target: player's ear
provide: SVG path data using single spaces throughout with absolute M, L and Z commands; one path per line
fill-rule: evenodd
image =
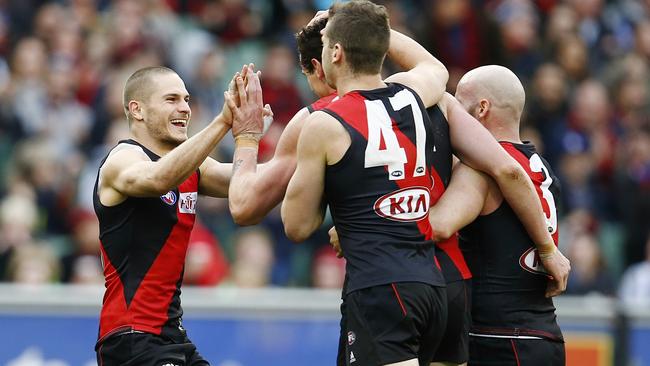
M 477 115 L 480 118 L 486 117 L 489 112 L 491 105 L 490 101 L 486 99 L 482 99 L 479 101 Z
M 321 62 L 314 58 L 312 58 L 311 61 L 311 63 L 314 69 L 314 72 L 320 81 L 324 79 L 324 73 Z
M 144 115 L 142 105 L 139 101 L 134 100 L 130 100 L 128 104 L 128 108 L 129 112 L 133 117 L 134 120 L 140 120 L 138 121 L 144 120 Z
M 339 43 L 335 43 L 331 54 L 332 59 L 332 63 L 336 63 L 342 60 L 343 58 L 343 49 Z

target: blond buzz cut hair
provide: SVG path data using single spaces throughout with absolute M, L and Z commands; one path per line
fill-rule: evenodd
M 126 81 L 123 93 L 123 106 L 129 125 L 131 122 L 131 115 L 129 111 L 129 105 L 130 101 L 148 102 L 155 88 L 154 76 L 169 73 L 176 74 L 176 72 L 169 68 L 162 66 L 153 66 L 139 69 L 132 74 Z

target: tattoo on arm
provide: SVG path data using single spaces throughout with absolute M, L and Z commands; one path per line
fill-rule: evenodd
M 244 162 L 243 159 L 237 159 L 233 165 L 233 173 L 235 173 L 243 163 Z

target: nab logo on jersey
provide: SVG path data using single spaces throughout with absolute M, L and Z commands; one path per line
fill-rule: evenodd
M 430 194 L 428 189 L 424 187 L 409 187 L 392 192 L 381 197 L 374 203 L 374 209 L 377 215 L 390 220 L 405 222 L 412 221 L 418 221 L 427 216 L 430 203 Z
M 543 275 L 547 275 L 548 273 L 543 266 L 539 257 L 537 249 L 531 247 L 522 254 L 519 260 L 520 266 L 525 270 L 534 274 Z
M 179 201 L 178 206 L 180 214 L 181 213 L 195 214 L 196 212 L 197 192 L 181 192 Z
M 161 200 L 168 205 L 174 205 L 176 202 L 176 195 L 174 191 L 169 191 L 164 195 L 160 196 Z

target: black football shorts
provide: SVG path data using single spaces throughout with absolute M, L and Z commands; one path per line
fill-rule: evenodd
M 492 338 L 480 336 L 470 336 L 469 347 L 470 358 L 468 365 L 473 366 L 506 366 L 510 365 L 515 366 L 523 365 L 530 366 L 565 366 L 565 347 L 564 343 L 543 338 L 537 339 L 497 338 Z
M 467 362 L 469 358 L 469 332 L 471 324 L 471 279 L 455 281 L 447 284 L 447 291 L 448 313 L 447 324 L 444 336 L 433 358 L 433 362 L 444 362 L 457 364 L 461 364 Z
M 345 365 L 350 366 L 374 366 L 394 363 L 416 358 L 423 364 L 428 365 L 443 336 L 447 317 L 447 305 L 445 288 L 417 282 L 402 282 L 371 287 L 354 291 L 345 296 L 345 329 L 347 333 L 345 339 Z
M 183 343 L 175 343 L 169 338 L 148 333 L 135 332 L 112 336 L 103 341 L 97 348 L 97 363 L 101 366 L 141 366 L 145 365 L 149 366 L 209 366 L 209 363 L 200 356 L 195 347 L 186 337 Z

